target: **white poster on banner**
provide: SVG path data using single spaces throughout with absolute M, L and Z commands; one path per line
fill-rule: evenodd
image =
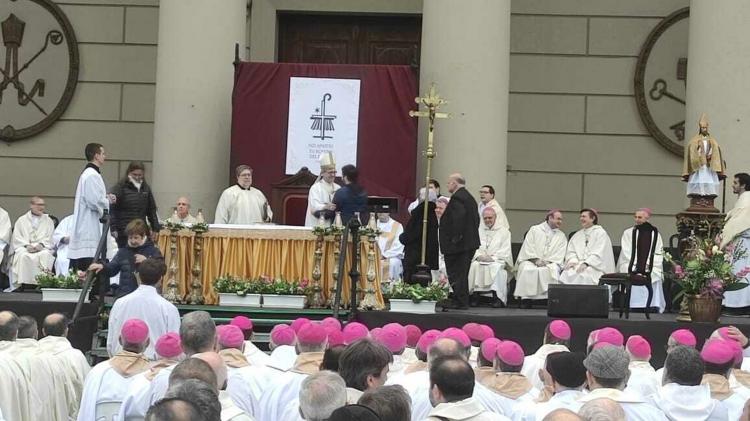
M 314 173 L 319 173 L 319 157 L 321 153 L 329 151 L 333 152 L 338 170 L 345 164 L 356 164 L 357 150 L 360 80 L 352 79 L 341 79 L 290 77 L 289 112 L 286 163 L 286 175 L 295 174 L 304 166 Z

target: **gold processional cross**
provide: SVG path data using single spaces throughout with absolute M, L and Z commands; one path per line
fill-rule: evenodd
M 431 83 L 429 92 L 427 96 L 415 98 L 415 102 L 426 107 L 426 111 L 409 111 L 409 116 L 420 118 L 428 118 L 428 139 L 426 151 L 424 153 L 427 159 L 427 163 L 425 181 L 425 191 L 422 230 L 421 259 L 421 264 L 422 268 L 417 268 L 423 271 L 426 264 L 426 243 L 428 219 L 429 185 L 431 177 L 431 162 L 435 155 L 433 139 L 435 122 L 435 118 L 449 118 L 451 114 L 436 111 L 441 106 L 449 102 L 439 96 L 436 91 L 435 83 Z M 429 274 L 429 267 L 426 269 Z

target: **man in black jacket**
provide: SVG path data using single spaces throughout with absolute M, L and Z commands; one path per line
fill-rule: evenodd
M 461 174 L 456 173 L 448 177 L 448 191 L 452 194 L 450 200 L 440 221 L 439 236 L 440 248 L 444 256 L 447 275 L 454 292 L 453 302 L 450 307 L 458 309 L 468 309 L 469 300 L 468 289 L 468 274 L 471 262 L 475 252 L 479 248 L 480 244 L 478 229 L 479 225 L 478 206 L 474 198 L 465 188 L 465 180 Z

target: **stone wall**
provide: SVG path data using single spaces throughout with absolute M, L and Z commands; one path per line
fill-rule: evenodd
M 94 141 L 104 144 L 108 160 L 102 170 L 107 186 L 114 184 L 124 172 L 130 160 L 146 161 L 148 175 L 152 153 L 155 72 L 158 16 L 158 0 L 61 0 L 56 2 L 67 15 L 77 36 L 80 56 L 79 82 L 73 100 L 61 119 L 42 134 L 10 144 L 0 142 L 0 205 L 15 219 L 27 210 L 29 195 L 38 194 L 46 198 L 48 212 L 61 218 L 72 212 L 77 179 L 84 165 L 83 150 L 86 143 Z M 5 16 L 2 5 L 0 5 L 0 16 Z

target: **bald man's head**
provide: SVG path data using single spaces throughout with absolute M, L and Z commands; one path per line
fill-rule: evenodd
M 598 398 L 587 402 L 580 408 L 578 412 L 582 419 L 589 420 L 626 421 L 626 415 L 620 403 L 608 398 Z
M 182 398 L 165 398 L 154 403 L 148 411 L 145 418 L 146 421 L 172 421 L 176 420 L 183 421 L 200 421 L 205 419 L 201 413 L 199 408 L 192 403 Z
M 202 359 L 196 358 L 187 358 L 176 365 L 170 374 L 169 379 L 169 387 L 171 388 L 177 386 L 183 382 L 190 379 L 196 379 L 213 386 L 217 385 L 217 379 L 216 374 L 210 365 Z
M 584 421 L 579 415 L 572 411 L 568 409 L 564 408 L 559 408 L 549 413 L 544 417 L 542 421 Z
M 226 388 L 227 374 L 227 367 L 222 358 L 217 352 L 204 352 L 193 355 L 193 358 L 201 359 L 209 365 L 216 375 L 216 385 L 218 390 L 222 390 Z
M 468 353 L 466 348 L 464 348 L 462 344 L 456 340 L 451 338 L 441 338 L 434 342 L 430 347 L 428 353 L 428 363 L 430 363 L 436 359 L 442 357 L 459 357 L 468 360 Z
M 52 336 L 63 337 L 67 336 L 68 330 L 68 320 L 66 316 L 60 313 L 53 313 L 45 317 L 43 324 L 43 332 L 44 336 Z
M 17 337 L 18 333 L 19 325 L 19 319 L 17 315 L 13 312 L 9 311 L 2 311 L 0 314 L 0 341 L 15 341 Z

